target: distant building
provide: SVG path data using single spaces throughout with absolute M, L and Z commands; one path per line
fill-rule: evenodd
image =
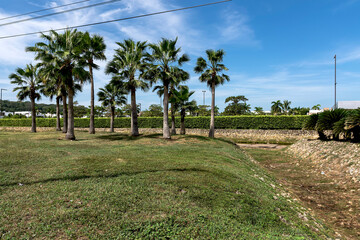
M 309 113 L 308 111 L 307 115 L 311 115 L 320 113 L 324 111 L 325 110 L 327 109 L 322 109 L 320 110 L 309 110 Z
M 356 109 L 360 108 L 360 101 L 338 101 L 336 104 L 336 108 L 347 109 Z

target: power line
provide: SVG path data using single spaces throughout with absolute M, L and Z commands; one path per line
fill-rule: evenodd
M 111 20 L 99 22 L 80 25 L 76 26 L 61 28 L 50 30 L 40 31 L 36 32 L 26 33 L 14 35 L 4 36 L 0 37 L 0 40 L 5 39 L 19 37 L 31 35 L 39 34 L 52 31 L 58 31 L 65 30 L 71 28 L 78 28 L 91 26 L 98 25 L 115 22 L 146 17 L 151 16 L 163 14 L 173 12 L 180 11 L 197 8 L 213 5 L 217 4 L 226 3 L 231 1 L 233 0 L 222 0 L 224 1 L 213 2 L 205 4 L 198 5 L 181 8 L 163 11 L 152 13 L 140 15 L 129 17 Z
M 80 1 L 67 4 L 54 7 L 38 10 L 30 12 L 20 14 L 16 15 L 3 18 L 0 19 L 0 21 L 9 19 L 18 17 L 32 14 L 41 12 L 55 9 L 67 6 L 76 5 L 74 4 L 79 4 L 81 3 L 91 1 L 89 0 L 82 0 L 84 1 Z
M 109 0 L 111 1 L 97 3 L 95 4 L 84 6 L 67 10 L 62 11 L 53 13 L 50 13 L 45 15 L 37 16 L 25 19 L 23 19 L 15 21 L 2 24 L 0 24 L 0 28 L 2 26 L 10 25 L 14 24 L 28 21 L 41 18 L 57 15 L 69 12 L 80 10 L 82 9 L 94 7 L 103 5 L 118 2 L 122 0 Z

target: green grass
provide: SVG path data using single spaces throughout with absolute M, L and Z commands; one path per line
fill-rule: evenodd
M 100 133 L 93 135 L 83 132 L 76 132 L 79 141 L 64 141 L 62 133 L 48 132 L 34 134 L 19 132 L 0 132 L 0 239 L 169 239 L 322 239 L 327 237 L 327 231 L 320 227 L 317 232 L 311 227 L 315 220 L 311 219 L 305 223 L 298 216 L 299 206 L 282 196 L 274 200 L 274 196 L 280 191 L 273 178 L 247 158 L 245 153 L 226 140 L 194 136 L 176 136 L 170 141 L 162 140 L 160 135 L 149 135 L 133 138 L 126 135 Z

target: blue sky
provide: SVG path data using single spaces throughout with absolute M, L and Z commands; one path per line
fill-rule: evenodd
M 293 107 L 301 106 L 308 107 L 321 103 L 322 107 L 332 107 L 334 100 L 334 54 L 338 56 L 338 100 L 359 100 L 360 79 L 360 19 L 358 15 L 360 8 L 360 0 L 271 0 L 236 0 L 229 3 L 202 8 L 103 25 L 80 29 L 100 34 L 105 38 L 108 48 L 106 54 L 110 60 L 117 42 L 128 38 L 156 42 L 163 37 L 172 38 L 179 37 L 179 44 L 184 52 L 190 55 L 192 61 L 183 67 L 192 75 L 187 84 L 195 93 L 192 98 L 202 105 L 202 91 L 206 90 L 206 104 L 210 104 L 211 95 L 205 84 L 198 82 L 198 76 L 192 71 L 197 57 L 204 56 L 205 49 L 223 49 L 227 52 L 224 63 L 230 69 L 227 73 L 232 80 L 216 89 L 216 104 L 222 109 L 226 106 L 224 101 L 227 96 L 246 95 L 252 108 L 259 106 L 269 111 L 272 100 L 290 100 Z M 109 5 L 2 27 L 0 32 L 2 36 L 101 21 L 210 2 L 210 0 L 126 0 Z M 33 55 L 24 51 L 25 47 L 32 45 L 40 39 L 36 35 L 19 38 L 0 40 L 0 87 L 10 90 L 3 93 L 3 99 L 16 100 L 16 94 L 11 91 L 13 87 L 7 77 L 18 67 L 22 67 L 33 61 Z M 35 1 L 13 0 L 0 3 L 0 18 L 52 6 L 73 2 L 77 0 Z M 137 101 L 142 104 L 142 110 L 152 104 L 159 104 L 159 98 L 151 91 L 145 93 L 138 91 Z M 101 69 L 95 74 L 96 88 L 103 87 L 111 78 L 103 73 L 106 62 L 99 62 Z M 90 102 L 89 85 L 85 85 L 83 91 L 76 99 L 80 104 L 88 106 Z M 100 2 L 103 0 L 91 0 L 88 4 Z M 48 99 L 44 98 L 40 102 L 49 103 Z

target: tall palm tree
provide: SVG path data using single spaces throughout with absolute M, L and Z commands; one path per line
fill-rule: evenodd
M 25 69 L 17 68 L 15 73 L 10 74 L 9 77 L 12 81 L 10 82 L 19 86 L 13 89 L 14 92 L 18 90 L 17 98 L 21 101 L 25 99 L 25 98 L 29 98 L 31 102 L 32 122 L 32 127 L 31 131 L 36 133 L 36 117 L 35 100 L 39 100 L 41 97 L 40 92 L 42 91 L 43 87 L 41 80 L 38 76 L 38 69 L 30 63 Z
M 114 84 L 108 83 L 104 88 L 100 88 L 100 90 L 98 93 L 99 101 L 101 101 L 103 106 L 106 107 L 110 107 L 111 115 L 110 128 L 110 132 L 114 132 L 114 126 L 115 110 L 116 106 L 124 104 L 126 104 L 126 94 L 127 94 L 126 90 L 121 88 L 119 84 Z
M 47 43 L 42 42 L 36 43 L 34 47 L 29 47 L 25 50 L 36 53 L 35 59 L 51 63 L 55 66 L 57 66 L 59 71 L 59 76 L 66 89 L 68 100 L 67 132 L 65 138 L 68 140 L 75 140 L 74 125 L 74 107 L 73 101 L 76 89 L 76 84 L 82 84 L 89 79 L 89 73 L 84 68 L 86 67 L 86 63 L 83 58 L 84 49 L 83 44 L 83 34 L 75 29 L 76 30 L 65 30 L 63 35 L 51 30 L 49 35 L 42 34 L 42 37 Z
M 119 48 L 115 50 L 115 54 L 112 61 L 108 63 L 105 72 L 113 75 L 112 82 L 113 84 L 120 83 L 131 95 L 131 132 L 132 136 L 139 136 L 138 123 L 138 116 L 136 100 L 136 90 L 139 89 L 146 91 L 149 87 L 148 83 L 143 80 L 142 73 L 146 71 L 148 65 L 147 62 L 147 58 L 148 54 L 146 52 L 147 45 L 146 42 L 135 42 L 131 39 L 128 39 L 123 42 L 116 42 Z
M 190 59 L 188 55 L 184 54 L 180 56 L 181 48 L 177 48 L 176 45 L 178 39 L 172 40 L 163 38 L 159 43 L 155 44 L 148 44 L 152 51 L 151 58 L 153 64 L 152 69 L 148 73 L 153 82 L 157 82 L 159 79 L 162 83 L 164 92 L 163 103 L 164 112 L 163 115 L 163 138 L 167 139 L 171 138 L 168 120 L 169 88 L 170 84 L 174 81 L 175 78 L 173 74 L 178 71 L 178 66 L 182 66 L 182 64 L 189 61 Z
M 95 134 L 94 117 L 95 112 L 94 111 L 94 105 L 95 107 L 94 98 L 95 98 L 94 93 L 94 80 L 93 69 L 99 69 L 99 66 L 94 63 L 94 60 L 106 60 L 105 52 L 106 48 L 103 37 L 102 37 L 98 35 L 93 35 L 91 36 L 89 32 L 87 32 L 83 35 L 84 53 L 83 58 L 86 60 L 89 70 L 91 86 L 91 93 L 90 116 L 90 120 L 89 133 L 91 134 Z
M 209 137 L 214 138 L 215 132 L 215 90 L 216 86 L 222 84 L 226 81 L 230 81 L 229 76 L 220 72 L 229 70 L 222 64 L 225 53 L 222 49 L 216 51 L 211 49 L 208 50 L 206 50 L 207 58 L 208 61 L 201 57 L 197 59 L 196 67 L 194 69 L 195 73 L 201 74 L 199 78 L 200 82 L 206 82 L 211 89 L 212 94 L 211 113 L 210 128 L 209 133 Z
M 278 101 L 274 101 L 272 102 L 271 111 L 272 111 L 274 115 L 280 114 L 283 110 L 283 105 L 280 100 L 276 100 Z
M 195 107 L 196 106 L 196 102 L 194 100 L 190 102 L 189 103 L 189 98 L 193 95 L 194 91 L 189 91 L 189 88 L 186 86 L 183 86 L 179 87 L 179 90 L 174 90 L 173 93 L 173 97 L 170 101 L 172 102 L 170 103 L 174 103 L 174 106 L 180 108 L 181 121 L 180 126 L 180 134 L 183 135 L 185 134 L 185 117 L 186 111 L 191 109 Z
M 185 86 L 178 85 L 181 83 L 187 81 L 190 77 L 189 73 L 179 68 L 171 68 L 170 71 L 171 71 L 170 78 L 171 76 L 171 81 L 169 87 L 169 100 L 171 107 L 170 106 L 171 118 L 171 136 L 176 134 L 175 119 L 176 105 L 175 107 L 176 101 L 171 100 L 174 98 L 174 91 L 178 91 L 176 90 L 179 89 Z M 154 87 L 153 91 L 157 91 L 158 96 L 162 97 L 164 93 L 164 86 L 160 85 Z

